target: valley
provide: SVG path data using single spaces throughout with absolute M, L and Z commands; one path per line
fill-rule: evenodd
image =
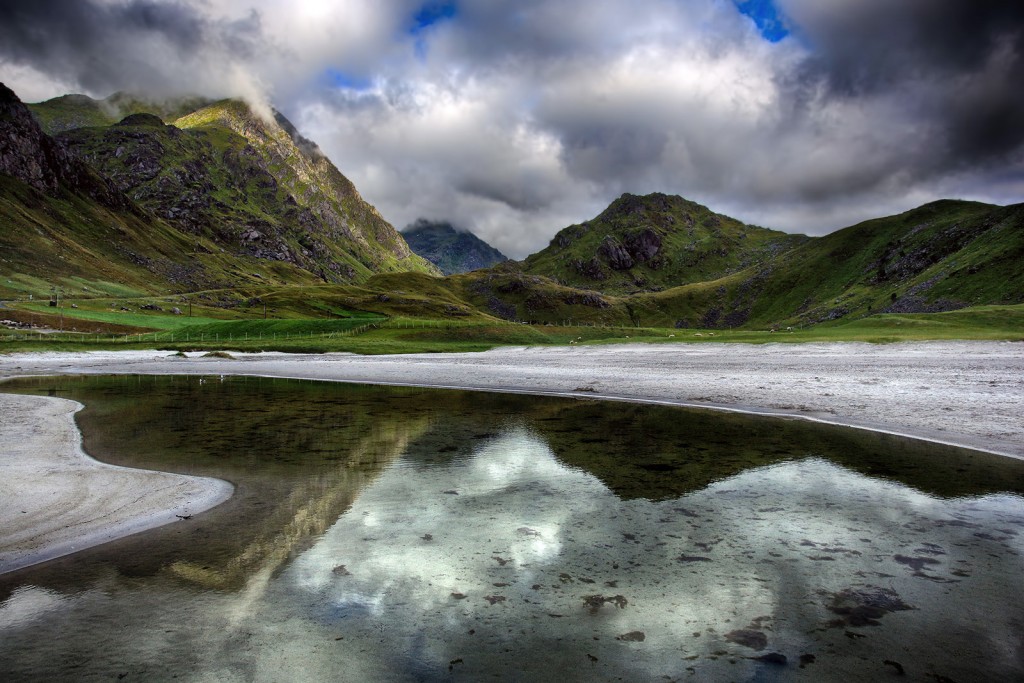
M 154 103 L 120 93 L 102 101 L 71 95 L 27 106 L 5 88 L 1 122 L 7 142 L 0 152 L 0 295 L 4 350 L 157 346 L 173 349 L 299 350 L 380 353 L 482 350 L 502 345 L 583 344 L 631 340 L 725 342 L 1024 338 L 1024 204 L 1004 207 L 949 199 L 812 238 L 749 225 L 678 196 L 623 194 L 595 218 L 559 230 L 545 249 L 513 262 L 471 234 L 426 219 L 406 228 L 406 235 L 428 259 L 418 255 L 319 149 L 278 112 L 261 116 L 242 101 L 191 99 Z

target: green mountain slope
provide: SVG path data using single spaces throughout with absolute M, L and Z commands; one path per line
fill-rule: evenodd
M 885 312 L 878 325 L 901 325 L 906 315 L 1024 304 L 1024 205 L 1002 207 L 947 199 L 812 239 L 746 225 L 679 197 L 661 194 L 621 196 L 596 218 L 560 231 L 546 249 L 525 259 L 440 279 L 434 266 L 418 256 L 319 150 L 278 113 L 266 120 L 238 101 L 144 103 L 121 94 L 103 101 L 71 96 L 35 105 L 32 115 L 7 88 L 0 88 L 0 298 L 64 287 L 68 294 L 104 292 L 117 296 L 217 289 L 226 306 L 280 300 L 296 301 L 317 315 L 337 306 L 399 316 L 625 326 L 759 329 L 844 324 Z M 438 261 L 451 271 L 445 250 L 465 256 L 450 226 L 420 225 L 409 234 L 425 233 Z M 110 113 L 124 107 L 148 110 L 115 120 Z M 55 139 L 43 133 L 38 120 L 61 133 Z
M 999 207 L 971 202 L 943 200 L 898 215 L 868 221 L 816 239 L 736 278 L 724 300 L 724 309 L 749 311 L 751 319 L 766 323 L 777 320 L 803 325 L 879 313 L 926 313 L 953 310 L 979 304 L 1014 304 L 1024 302 L 1024 206 Z
M 0 297 L 42 296 L 58 286 L 71 295 L 102 292 L 123 294 L 229 286 L 246 282 L 310 282 L 320 279 L 291 265 L 230 256 L 206 237 L 187 235 L 146 212 L 112 182 L 45 133 L 14 93 L 0 84 Z
M 99 101 L 82 94 L 69 94 L 38 103 L 26 104 L 44 132 L 52 136 L 75 128 L 109 126 L 132 114 L 147 113 L 171 121 L 210 104 L 213 101 L 200 97 L 178 98 L 161 101 L 155 101 L 119 92 Z
M 134 114 L 111 126 L 79 128 L 62 133 L 57 139 L 79 154 L 143 207 L 186 233 L 208 237 L 232 254 L 285 262 L 308 271 L 328 282 L 358 282 L 375 273 L 402 271 L 436 272 L 430 264 L 413 254 L 394 228 L 366 203 L 351 184 L 312 143 L 301 138 L 283 117 L 265 122 L 241 101 L 225 100 L 191 113 L 167 125 L 151 114 Z
M 1024 205 L 1001 207 L 947 199 L 895 216 L 873 220 L 818 238 L 802 238 L 796 247 L 757 261 L 746 268 L 711 279 L 653 292 L 622 294 L 572 287 L 528 270 L 528 263 L 506 262 L 493 267 L 439 279 L 402 274 L 375 277 L 368 282 L 359 307 L 390 314 L 399 301 L 408 304 L 419 298 L 445 303 L 442 309 L 435 306 L 432 314 L 456 318 L 476 313 L 500 319 L 559 325 L 563 324 L 714 329 L 776 329 L 848 325 L 879 313 L 877 329 L 910 324 L 904 314 L 934 316 L 940 312 L 1000 305 L 1019 318 L 1018 308 L 1024 303 Z M 414 315 L 415 307 L 405 306 L 400 315 Z
M 645 325 L 714 328 L 808 325 L 881 313 L 931 313 L 987 304 L 1016 304 L 1024 302 L 1024 205 L 1004 207 L 944 199 L 895 216 L 872 220 L 817 238 L 799 236 L 778 240 L 778 233 L 748 228 L 676 197 L 625 195 L 593 221 L 561 231 L 549 247 L 525 260 L 524 272 L 548 276 L 560 282 L 598 290 L 606 296 L 627 294 L 631 321 Z M 663 241 L 655 258 L 641 262 L 643 235 L 656 231 L 650 227 L 652 216 L 677 226 L 681 212 L 689 233 L 704 240 L 684 245 L 680 254 L 679 230 Z M 602 280 L 580 274 L 580 263 L 607 276 Z M 650 266 L 660 255 L 677 267 Z M 616 258 L 634 262 L 627 268 L 610 268 Z M 588 263 L 580 258 L 597 244 L 595 255 Z M 719 230 L 701 230 L 718 220 Z
M 403 229 L 402 234 L 412 250 L 437 266 L 445 276 L 489 267 L 508 260 L 505 255 L 473 234 L 456 230 L 450 223 L 429 221 L 425 219 L 421 219 Z
M 714 279 L 770 258 L 803 242 L 809 238 L 747 225 L 680 197 L 656 193 L 644 196 L 624 194 L 593 220 L 561 229 L 547 248 L 525 259 L 524 269 L 529 273 L 548 277 L 570 286 L 593 289 L 608 293 L 625 294 L 661 290 L 689 283 Z
M 259 283 L 306 284 L 317 282 L 360 282 L 376 273 L 409 270 L 437 274 L 434 266 L 412 253 L 401 237 L 310 142 L 303 139 L 283 117 L 264 122 L 241 102 L 224 101 L 189 113 L 181 128 L 166 125 L 153 114 L 134 114 L 113 125 L 74 127 L 80 123 L 104 122 L 112 106 L 143 106 L 122 94 L 101 102 L 74 95 L 42 103 L 33 114 L 4 86 L 0 96 L 0 296 L 38 295 L 58 286 L 71 293 L 185 291 Z M 55 140 L 40 128 L 40 108 L 50 111 L 50 124 L 68 129 Z M 147 107 L 165 112 L 195 106 L 195 100 Z

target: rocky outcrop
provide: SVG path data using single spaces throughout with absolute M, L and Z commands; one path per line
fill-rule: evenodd
M 743 269 L 802 243 L 806 238 L 744 224 L 682 197 L 657 193 L 641 196 L 625 193 L 615 200 L 596 217 L 583 223 L 566 227 L 553 238 L 547 248 L 524 259 L 524 270 L 554 279 L 565 285 L 587 288 L 596 287 L 605 293 L 632 294 L 644 291 L 655 292 L 690 283 L 716 279 Z
M 649 227 L 647 227 L 639 231 L 631 233 L 626 236 L 624 245 L 626 249 L 636 262 L 641 263 L 649 263 L 657 257 L 662 247 L 662 238 L 656 231 Z
M 0 173 L 14 177 L 40 192 L 53 196 L 68 192 L 84 194 L 110 208 L 125 209 L 130 208 L 130 202 L 79 158 L 55 140 L 44 133 L 28 109 L 10 89 L 0 82 Z
M 662 237 L 651 228 L 647 227 L 638 231 L 627 233 L 622 242 L 611 235 L 607 235 L 598 250 L 598 256 L 603 257 L 610 267 L 616 270 L 628 270 L 639 264 L 646 263 L 657 264 L 652 262 L 658 255 L 662 245 Z
M 613 235 L 607 235 L 598 250 L 598 255 L 604 259 L 610 267 L 616 270 L 627 270 L 633 267 L 635 262 L 627 249 Z

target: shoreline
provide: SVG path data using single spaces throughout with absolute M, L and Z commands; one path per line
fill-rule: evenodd
M 901 430 L 883 425 L 874 425 L 848 420 L 836 419 L 748 406 L 690 402 L 622 395 L 539 390 L 509 387 L 505 388 L 489 388 L 411 383 L 334 379 L 318 379 L 317 381 L 399 387 L 495 393 L 575 399 L 608 401 L 733 413 L 755 416 L 808 421 L 814 423 L 864 431 L 987 453 L 1016 460 L 1024 461 L 1024 454 L 1012 452 L 1008 449 L 1000 450 L 993 446 L 967 445 L 967 440 L 944 438 L 938 434 L 928 435 L 922 431 Z M 269 379 L 287 379 L 311 381 L 307 378 L 275 375 L 242 375 L 237 373 L 233 376 L 263 377 Z
M 73 418 L 82 404 L 61 398 L 0 393 L 0 441 L 3 445 L 0 460 L 0 538 L 0 575 L 5 574 L 186 518 L 212 508 L 230 498 L 235 488 L 228 481 L 130 468 L 96 461 L 81 448 L 81 434 Z
M 745 413 L 830 424 L 983 451 L 1020 460 L 1024 458 L 1024 346 L 1015 342 L 914 342 L 882 346 L 845 342 L 798 345 L 669 345 L 637 344 L 571 347 L 505 347 L 481 353 L 390 356 L 358 356 L 351 354 L 232 353 L 233 358 L 215 358 L 196 353 L 180 357 L 166 351 L 114 351 L 0 355 L 0 402 L 14 395 L 4 394 L 2 380 L 28 376 L 81 375 L 229 375 L 509 393 L 654 404 Z M 93 517 L 93 530 L 72 534 L 49 554 L 38 552 L 15 566 L 7 559 L 6 529 L 0 535 L 0 574 L 177 520 L 173 515 L 197 513 L 201 508 L 145 509 L 124 507 L 130 495 L 125 491 L 93 502 L 102 510 L 120 512 L 120 520 L 105 527 Z M 68 411 L 66 422 L 74 432 L 74 448 L 92 463 L 110 469 L 98 477 L 109 483 L 124 475 L 81 452 L 79 431 Z M 39 480 L 46 463 L 36 461 L 19 475 L 27 485 Z M 209 496 L 206 510 L 230 496 L 230 483 L 192 478 L 229 487 Z M 52 438 L 63 430 L 58 421 L 42 432 Z M 0 429 L 5 429 L 12 411 L 1 409 Z M 152 477 L 182 477 L 163 473 L 129 470 Z M 4 436 L 2 443 L 20 443 L 23 438 Z M 62 399 L 16 397 L 73 403 Z M 66 514 L 82 516 L 73 506 Z M 10 490 L 27 490 L 15 482 Z

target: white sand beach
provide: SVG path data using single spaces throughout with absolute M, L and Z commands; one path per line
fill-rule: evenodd
M 82 451 L 80 434 L 72 418 L 82 404 L 58 398 L 0 394 L 0 570 L 0 574 L 38 563 L 125 536 L 176 521 L 215 506 L 230 497 L 233 487 L 225 481 L 112 466 L 94 460 Z
M 486 352 L 397 356 L 360 356 L 349 354 L 232 354 L 232 359 L 149 351 L 18 354 L 0 356 L 0 377 L 90 374 L 166 374 L 243 375 L 499 391 L 651 402 L 754 412 L 852 426 L 988 451 L 1024 459 L 1024 343 L 963 341 L 876 345 L 857 343 L 779 344 L 639 344 L 567 347 L 509 347 Z M 67 402 L 34 398 L 38 415 L 27 420 L 19 417 L 29 403 L 6 394 L 0 407 L 0 466 L 4 466 L 2 499 L 4 527 L 0 532 L 0 571 L 69 552 L 175 519 L 174 515 L 198 511 L 227 495 L 222 485 L 152 473 L 136 473 L 153 493 L 144 493 L 123 469 L 92 465 L 89 484 L 41 477 L 55 467 L 48 458 L 58 451 L 65 460 L 79 445 Z M 43 511 L 60 512 L 60 522 L 49 518 Z M 41 500 L 52 488 L 53 502 Z M 8 523 L 19 514 L 24 523 Z M 27 551 L 27 537 L 37 544 Z

